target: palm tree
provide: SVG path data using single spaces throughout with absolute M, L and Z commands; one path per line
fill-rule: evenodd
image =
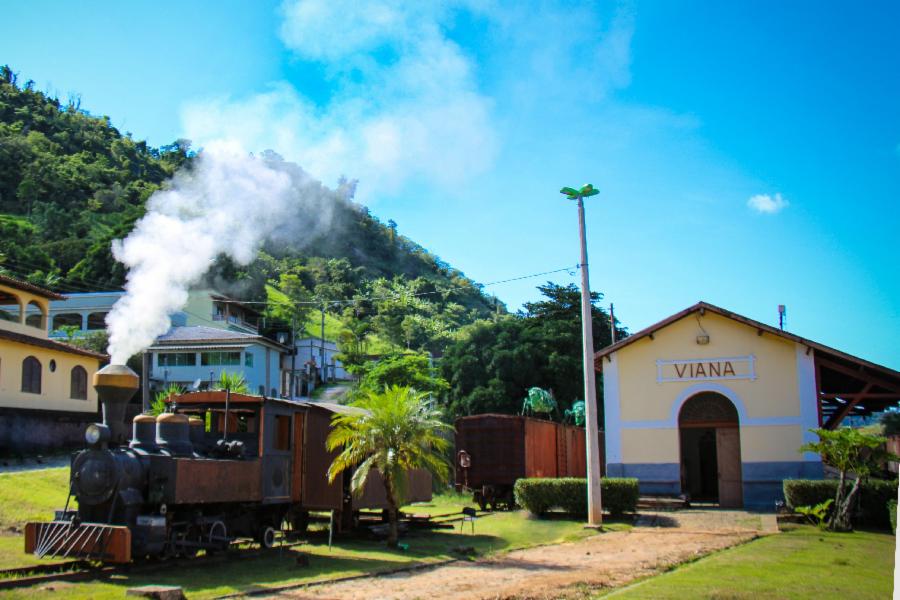
M 219 390 L 223 390 L 241 394 L 245 394 L 249 392 L 249 388 L 243 375 L 239 373 L 231 373 L 224 371 L 222 371 L 218 380 L 216 381 L 215 388 Z
M 402 505 L 407 487 L 407 474 L 412 469 L 425 468 L 439 481 L 445 481 L 451 470 L 443 454 L 449 446 L 449 440 L 440 434 L 454 429 L 439 419 L 439 414 L 426 399 L 428 395 L 407 387 L 393 386 L 385 388 L 383 392 L 364 391 L 351 406 L 362 410 L 336 414 L 332 418 L 333 428 L 326 441 L 328 450 L 341 450 L 328 469 L 329 482 L 333 482 L 343 471 L 354 469 L 351 481 L 351 491 L 358 496 L 362 493 L 371 469 L 377 469 L 382 478 L 388 505 L 389 532 L 388 546 L 396 546 L 398 541 L 398 509 Z

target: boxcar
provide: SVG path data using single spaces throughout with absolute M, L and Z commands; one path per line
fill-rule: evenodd
M 586 477 L 585 433 L 583 427 L 576 427 L 524 416 L 496 414 L 483 414 L 459 418 L 456 422 L 456 484 L 458 489 L 471 489 L 475 499 L 482 509 L 513 505 L 513 487 L 517 479 L 536 477 Z

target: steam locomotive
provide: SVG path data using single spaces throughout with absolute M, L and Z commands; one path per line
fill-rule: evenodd
M 265 548 L 274 545 L 278 529 L 305 530 L 310 511 L 335 511 L 337 525 L 349 526 L 360 508 L 388 508 L 380 479 L 374 471 L 360 499 L 349 494 L 349 475 L 330 483 L 325 474 L 336 452 L 324 448 L 333 413 L 360 409 L 325 403 L 308 403 L 222 392 L 198 392 L 175 397 L 173 411 L 156 416 L 138 415 L 133 419 L 131 440 L 126 440 L 125 407 L 140 385 L 138 376 L 124 365 L 108 365 L 93 376 L 103 410 L 103 422 L 89 425 L 85 433 L 86 449 L 75 454 L 71 466 L 69 499 L 52 523 L 28 522 L 25 531 L 25 550 L 40 556 L 74 557 L 121 563 L 148 557 L 191 556 L 202 550 L 213 552 L 225 550 L 236 538 L 252 538 Z M 409 472 L 411 502 L 431 499 L 431 477 L 424 471 Z M 78 508 L 69 506 L 73 497 Z

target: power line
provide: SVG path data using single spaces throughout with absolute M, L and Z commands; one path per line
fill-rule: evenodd
M 242 304 L 255 304 L 268 305 L 272 304 L 293 306 L 308 305 L 312 306 L 331 305 L 352 305 L 360 302 L 384 300 L 406 297 L 417 297 L 449 293 L 455 291 L 471 289 L 468 285 L 426 292 L 407 293 L 395 293 L 387 295 L 374 297 L 359 297 L 352 299 L 331 300 L 321 299 L 309 301 L 236 301 Z M 563 272 L 567 272 L 574 276 L 573 270 L 578 268 L 577 264 L 575 267 L 565 267 L 558 269 L 514 277 L 476 285 L 471 287 L 481 288 Z
M 317 306 L 328 305 L 332 306 L 353 305 L 362 302 L 396 299 L 404 297 L 422 297 L 434 295 L 451 293 L 455 291 L 470 290 L 474 288 L 480 290 L 487 287 L 564 272 L 574 276 L 574 270 L 579 269 L 579 264 L 572 267 L 564 267 L 557 269 L 513 277 L 481 284 L 474 283 L 470 286 L 460 286 L 426 292 L 404 293 L 396 293 L 380 296 L 362 296 L 351 299 L 319 299 L 308 301 L 288 301 L 280 300 L 252 301 L 234 300 L 233 303 L 248 305 L 305 306 Z M 113 287 L 107 283 L 81 278 L 80 283 L 66 282 L 57 287 L 68 287 L 75 291 L 71 293 L 79 293 L 105 291 L 126 291 L 122 288 L 99 290 L 86 284 L 94 284 L 101 288 L 108 288 Z M 3 263 L 2 267 L 12 272 L 21 279 L 25 280 L 29 274 Z M 20 259 L 17 263 L 26 267 L 38 268 L 41 266 Z M 182 310 L 187 314 L 198 315 Z

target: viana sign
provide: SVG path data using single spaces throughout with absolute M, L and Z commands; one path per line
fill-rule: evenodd
M 664 382 L 720 380 L 748 379 L 756 380 L 755 359 L 753 355 L 734 357 L 666 360 L 657 360 L 657 382 Z

